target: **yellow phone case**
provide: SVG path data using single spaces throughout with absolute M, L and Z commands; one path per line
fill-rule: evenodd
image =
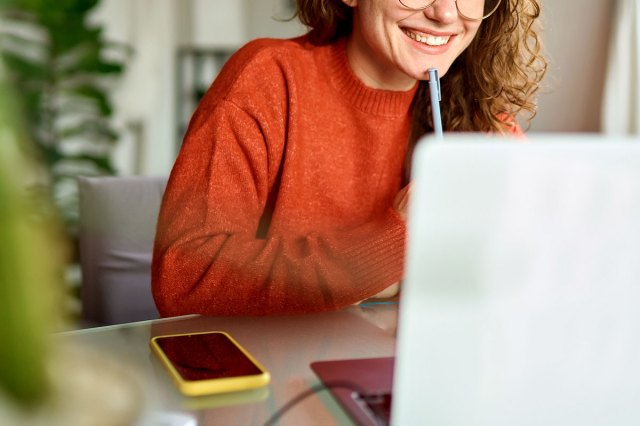
M 150 346 L 168 372 L 172 380 L 176 385 L 180 392 L 189 396 L 194 396 L 221 393 L 241 391 L 266 386 L 270 380 L 270 374 L 265 368 L 234 339 L 227 333 L 220 331 L 207 332 L 185 333 L 157 336 L 153 337 L 150 341 Z M 201 335 L 219 333 L 224 336 L 259 370 L 259 374 L 255 374 L 235 377 L 189 380 L 183 378 L 159 344 L 158 340 L 169 337 Z

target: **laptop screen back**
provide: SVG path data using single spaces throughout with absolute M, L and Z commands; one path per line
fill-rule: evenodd
M 449 135 L 444 142 L 422 141 L 415 151 L 408 228 L 407 275 L 402 289 L 392 415 L 392 425 L 563 425 L 640 424 L 640 391 L 640 142 L 583 135 L 553 135 L 521 141 L 498 141 L 475 135 Z

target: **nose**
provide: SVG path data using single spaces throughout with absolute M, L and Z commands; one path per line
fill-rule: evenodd
M 456 4 L 456 0 L 434 0 L 436 1 L 423 11 L 425 15 L 428 19 L 435 21 L 445 24 L 451 23 L 455 22 L 458 18 L 458 13 Z

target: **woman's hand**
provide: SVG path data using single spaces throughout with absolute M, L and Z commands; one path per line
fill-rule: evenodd
M 407 212 L 407 208 L 410 194 L 411 185 L 410 183 L 399 191 L 395 198 L 392 206 L 401 217 L 402 219 L 406 221 Z
M 373 296 L 372 297 L 372 298 L 379 299 L 385 299 L 394 297 L 398 295 L 400 288 L 400 282 L 396 282 L 380 292 Z

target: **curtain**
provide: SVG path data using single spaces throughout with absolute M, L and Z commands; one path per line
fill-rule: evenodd
M 602 109 L 602 132 L 613 134 L 640 134 L 640 0 L 617 0 L 616 9 L 614 13 L 607 71 L 605 81 Z

